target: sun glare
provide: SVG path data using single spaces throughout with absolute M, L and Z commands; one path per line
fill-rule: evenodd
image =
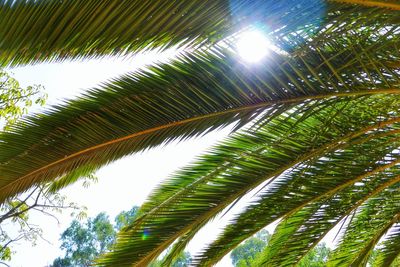
M 237 51 L 240 56 L 246 61 L 253 63 L 259 62 L 261 60 L 268 54 L 271 44 L 268 40 L 266 36 L 261 32 L 256 30 L 244 32 L 239 36 L 236 46 Z

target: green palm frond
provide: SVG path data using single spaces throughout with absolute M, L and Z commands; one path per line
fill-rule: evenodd
M 322 158 L 320 165 L 326 165 L 324 158 L 329 151 L 333 153 L 350 145 L 354 142 L 367 142 L 375 138 L 381 142 L 373 145 L 368 143 L 369 149 L 382 146 L 387 154 L 398 143 L 392 143 L 389 148 L 386 143 L 389 138 L 396 139 L 398 134 L 398 119 L 396 115 L 382 124 L 378 122 L 387 115 L 378 115 L 371 110 L 385 106 L 389 113 L 397 114 L 399 97 L 394 96 L 387 98 L 371 98 L 349 103 L 351 98 L 344 99 L 346 104 L 355 108 L 352 116 L 346 115 L 340 116 L 348 107 L 338 105 L 347 105 L 335 99 L 329 102 L 307 104 L 303 115 L 299 117 L 294 116 L 304 107 L 304 102 L 284 116 L 274 120 L 268 119 L 261 124 L 276 135 L 272 137 L 267 135 L 260 139 L 261 132 L 251 132 L 229 141 L 200 160 L 198 164 L 190 167 L 158 188 L 142 207 L 143 215 L 132 226 L 122 233 L 113 253 L 100 260 L 101 265 L 110 266 L 117 264 L 123 266 L 131 264 L 142 265 L 154 259 L 165 249 L 174 242 L 182 249 L 198 230 L 198 225 L 203 225 L 252 189 L 269 179 L 273 179 L 299 165 L 308 164 L 312 160 Z M 355 25 L 343 23 L 335 16 L 325 30 L 313 36 L 312 40 L 291 53 L 281 66 L 291 66 L 295 74 L 283 70 L 290 78 L 285 81 L 280 80 L 280 86 L 288 82 L 297 86 L 300 80 L 308 83 L 307 92 L 333 86 L 350 90 L 359 86 L 372 87 L 385 84 L 389 86 L 397 84 L 398 74 L 395 65 L 385 63 L 384 58 L 393 52 L 389 52 L 379 44 L 398 43 L 392 38 L 398 30 L 395 18 L 388 14 L 379 19 L 370 15 L 373 9 L 354 15 L 364 22 L 358 29 Z M 318 206 L 319 193 L 326 191 L 326 198 L 350 186 L 354 179 L 362 178 L 365 168 L 349 170 L 353 172 L 353 180 L 342 182 L 335 175 L 325 187 L 313 180 L 312 192 L 299 192 L 299 197 L 281 210 L 272 210 L 268 208 L 279 203 L 287 203 L 286 198 L 292 188 L 290 184 L 276 189 L 265 200 L 242 214 L 234 224 L 200 256 L 195 261 L 201 265 L 208 265 L 216 262 L 238 244 L 273 221 L 299 211 L 314 200 Z M 279 47 L 287 49 L 299 45 L 297 35 L 287 41 L 278 43 Z M 341 117 L 344 123 L 332 124 L 331 119 L 317 126 L 314 120 Z M 285 143 L 288 134 L 297 129 L 306 136 L 296 135 Z M 341 128 L 349 135 L 339 134 L 335 137 L 330 134 Z M 323 132 L 313 133 L 307 132 L 311 128 L 318 128 Z M 361 119 L 349 124 L 348 117 Z M 145 240 L 141 239 L 147 232 L 152 236 Z M 266 150 L 271 150 L 270 155 L 259 155 Z M 311 194 L 312 198 L 304 199 L 304 193 Z M 324 112 L 328 107 L 332 107 L 330 115 Z M 373 166 L 372 158 L 364 166 Z M 318 88 L 312 85 L 313 81 L 321 84 Z M 303 248 L 305 254 L 312 245 L 310 245 Z M 374 124 L 360 128 L 365 122 Z M 351 75 L 354 79 L 347 79 L 345 73 Z M 302 119 L 314 115 L 313 120 Z M 367 22 L 371 22 L 371 27 L 364 27 Z M 321 138 L 320 143 L 316 142 L 317 136 Z M 296 125 L 304 127 L 293 130 Z M 294 105 L 283 110 L 290 110 Z
M 359 206 L 369 199 L 375 196 L 390 187 L 399 183 L 400 179 L 400 169 L 394 165 L 400 162 L 398 157 L 392 160 L 359 175 L 343 181 L 327 193 L 323 193 L 318 199 L 303 207 L 299 207 L 298 211 L 287 216 L 278 226 L 268 247 L 264 253 L 264 257 L 263 262 L 269 266 L 280 265 L 293 265 L 298 262 L 312 248 L 318 244 L 321 240 L 334 226 L 342 224 L 350 219 Z M 376 151 L 372 148 L 372 144 L 369 144 L 369 151 Z M 338 172 L 336 176 L 341 175 Z M 394 138 L 389 139 L 391 142 Z M 374 162 L 371 158 L 370 162 Z
M 0 62 L 4 65 L 10 64 L 14 65 L 71 58 L 95 57 L 113 54 L 124 54 L 153 47 L 166 47 L 183 42 L 187 44 L 197 39 L 196 43 L 211 39 L 217 39 L 219 33 L 230 32 L 231 19 L 229 1 L 224 0 L 202 1 L 159 1 L 149 0 L 145 1 L 131 0 L 126 1 L 102 0 L 71 0 L 67 1 L 29 0 L 19 0 L 15 1 L 4 0 L 0 2 Z
M 328 148 L 318 149 L 318 145 L 310 154 L 300 153 L 295 164 L 288 165 L 286 169 L 280 169 L 287 172 L 281 177 L 269 186 L 267 192 L 261 196 L 261 200 L 257 201 L 235 220 L 228 226 L 223 234 L 209 246 L 199 260 L 206 265 L 218 261 L 233 247 L 274 221 L 299 211 L 295 220 L 301 219 L 307 209 L 307 204 L 313 207 L 324 204 L 322 200 L 338 191 L 342 190 L 364 177 L 365 166 L 373 166 L 373 158 L 369 159 L 356 168 L 349 164 L 356 154 L 350 149 L 351 155 L 342 159 L 350 162 L 340 166 L 335 164 L 334 157 L 344 156 L 346 151 L 353 142 L 367 142 L 372 138 L 376 138 L 376 135 L 368 136 L 363 134 L 363 138 L 354 136 L 345 142 L 339 140 L 340 145 L 335 147 L 329 144 Z M 295 257 L 301 255 L 301 251 L 295 241 L 304 246 L 311 245 L 296 235 L 290 246 L 284 246 L 284 257 L 273 258 L 278 261 L 294 256 L 290 252 L 295 252 Z M 390 146 L 396 146 L 392 142 L 398 135 L 398 131 L 389 130 L 381 134 L 384 142 L 389 142 Z M 322 232 L 325 221 L 322 220 L 315 230 Z M 375 144 L 367 144 L 369 149 L 378 154 Z M 315 233 L 310 229 L 309 235 L 315 239 Z M 346 174 L 341 177 L 340 167 Z M 285 231 L 289 232 L 287 237 L 292 235 L 286 226 Z M 318 161 L 316 161 L 309 156 L 317 157 Z M 385 164 L 384 167 L 389 167 L 393 164 Z M 328 139 L 335 143 L 335 138 Z M 292 246 L 298 250 L 291 251 Z M 385 148 L 390 151 L 394 147 Z M 332 159 L 332 164 L 326 164 Z M 310 143 L 311 148 L 316 144 Z M 314 205 L 308 204 L 317 201 Z M 381 170 L 377 166 L 375 170 Z M 297 144 L 292 141 L 292 145 Z M 343 153 L 338 153 L 343 150 Z
M 289 55 L 271 51 L 268 60 L 254 69 L 239 61 L 235 54 L 227 50 L 216 48 L 206 52 L 199 51 L 191 55 L 182 55 L 180 59 L 171 64 L 166 64 L 122 77 L 90 91 L 83 98 L 70 101 L 63 105 L 54 107 L 44 115 L 30 117 L 9 132 L 1 134 L 0 155 L 0 201 L 27 189 L 34 184 L 58 178 L 72 171 L 80 170 L 84 174 L 123 156 L 176 139 L 180 139 L 198 135 L 233 122 L 238 122 L 242 125 L 269 108 L 265 116 L 273 114 L 275 108 L 284 105 L 288 108 L 295 103 L 307 102 L 311 100 L 371 94 L 398 94 L 399 77 L 395 73 L 396 67 L 385 66 L 400 58 L 400 54 L 392 53 L 390 57 L 384 56 L 387 51 L 396 51 L 398 38 L 395 34 L 398 29 L 393 27 L 382 38 L 377 38 L 363 27 L 357 34 L 362 37 L 359 43 L 354 44 L 350 42 L 351 31 L 348 38 L 343 38 L 344 47 L 325 46 L 312 47 L 312 41 L 309 46 L 301 48 L 302 54 L 293 57 Z M 289 36 L 286 41 L 277 41 L 277 44 L 292 44 Z M 271 34 L 272 38 L 281 32 Z M 362 53 L 357 53 L 357 49 L 362 49 Z M 341 69 L 335 69 L 339 64 Z
M 301 166 L 316 158 L 321 158 L 320 165 L 326 164 L 324 157 L 341 149 L 353 142 L 366 142 L 379 133 L 383 136 L 381 142 L 399 134 L 398 128 L 400 119 L 386 113 L 392 113 L 400 103 L 390 98 L 385 101 L 370 96 L 369 101 L 363 98 L 352 101 L 336 101 L 335 104 L 326 103 L 325 111 L 305 118 L 308 108 L 303 106 L 304 111 L 296 110 L 288 120 L 287 113 L 274 119 L 258 131 L 239 135 L 226 144 L 219 147 L 196 164 L 159 188 L 148 203 L 142 207 L 143 215 L 129 228 L 120 234 L 120 239 L 112 254 L 100 262 L 107 266 L 118 265 L 122 266 L 129 265 L 128 256 L 133 264 L 142 265 L 155 258 L 162 251 L 182 235 L 195 229 L 198 224 L 203 224 L 225 209 L 230 204 L 260 184 L 300 165 Z M 227 240 L 250 233 L 243 226 L 232 230 L 231 235 L 220 243 L 221 247 L 213 245 L 204 256 L 204 265 L 213 264 L 215 257 L 222 250 L 228 251 L 233 248 Z M 315 198 L 320 194 L 322 185 L 310 179 L 311 185 L 298 194 L 298 198 L 292 202 L 297 206 L 311 200 L 304 197 L 306 192 Z M 260 205 L 260 209 L 271 213 L 262 220 L 258 217 L 251 216 L 250 220 L 264 227 L 285 214 L 269 209 L 262 209 L 267 206 Z M 284 187 L 268 200 L 272 203 L 287 203 L 282 209 L 293 208 L 285 197 L 288 192 L 287 184 L 283 182 Z M 333 176 L 331 183 L 324 182 L 325 191 L 342 182 Z M 381 117 L 382 121 L 371 126 L 371 119 Z M 367 108 L 366 114 L 360 117 L 359 111 L 361 107 Z M 333 117 L 334 121 L 327 125 L 325 118 Z M 149 233 L 148 239 L 142 240 L 143 233 Z M 358 168 L 353 172 L 366 170 Z M 289 187 L 300 188 L 297 184 Z M 391 149 L 396 145 L 390 142 Z M 371 145 L 367 148 L 371 150 Z
M 183 0 L 179 1 L 135 0 L 121 1 L 105 0 L 78 0 L 60 1 L 38 0 L 0 0 L 0 65 L 15 65 L 58 60 L 97 57 L 108 55 L 121 55 L 153 48 L 162 49 L 176 45 L 210 45 L 232 34 L 245 25 L 253 23 L 265 25 L 271 32 L 280 29 L 292 34 L 315 22 L 323 23 L 326 13 L 334 13 L 343 20 L 353 18 L 360 11 L 364 12 L 367 7 L 376 7 L 375 11 L 368 16 L 368 20 L 380 20 L 386 9 L 400 10 L 399 4 L 395 2 L 380 1 L 330 0 L 297 1 L 289 0 L 274 1 L 228 0 Z M 298 36 L 300 41 L 305 37 Z M 317 22 L 316 13 L 320 17 Z
M 390 1 L 380 0 L 376 1 L 360 0 L 331 0 L 329 1 L 340 3 L 344 3 L 356 5 L 362 5 L 372 7 L 377 7 L 390 9 L 395 10 L 400 10 L 400 3 L 396 0 Z
M 375 254 L 371 263 L 373 267 L 377 266 L 381 267 L 388 266 L 395 266 L 396 262 L 399 258 L 400 244 L 400 240 L 399 229 L 400 225 L 397 223 L 387 232 L 389 232 L 387 236 L 385 236 L 385 241 L 383 241 L 382 248 L 378 249 Z
M 154 48 L 162 49 L 176 45 L 181 46 L 211 45 L 232 34 L 242 26 L 253 22 L 253 17 L 257 15 L 258 21 L 274 21 L 268 27 L 271 32 L 282 27 L 293 13 L 289 15 L 286 11 L 299 12 L 292 21 L 297 21 L 296 26 L 305 26 L 305 21 L 314 14 L 315 9 L 311 10 L 300 9 L 293 5 L 293 1 L 284 0 L 281 4 L 276 4 L 271 1 L 266 2 L 245 0 L 234 1 L 224 0 L 185 0 L 181 1 L 135 0 L 121 1 L 105 0 L 79 0 L 59 1 L 37 0 L 1 0 L 0 7 L 0 65 L 15 65 L 33 63 L 44 61 L 97 57 L 108 55 L 122 55 Z M 301 5 L 309 7 L 317 3 L 324 7 L 324 3 L 319 0 L 312 4 L 303 0 Z M 266 12 L 270 13 L 268 18 L 264 17 Z
M 398 223 L 400 216 L 399 193 L 399 182 L 393 186 L 388 187 L 380 194 L 373 198 L 371 198 L 359 209 L 354 217 L 347 227 L 345 235 L 338 247 L 334 252 L 332 258 L 328 263 L 328 266 L 348 265 L 349 266 L 366 266 L 369 257 L 374 247 L 383 236 L 394 224 Z

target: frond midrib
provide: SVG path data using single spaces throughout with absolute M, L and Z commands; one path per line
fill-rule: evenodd
M 263 108 L 271 105 L 282 104 L 287 104 L 300 102 L 310 100 L 310 101 L 335 97 L 346 97 L 381 94 L 400 94 L 400 89 L 394 88 L 387 89 L 377 89 L 349 92 L 340 92 L 303 96 L 287 99 L 264 102 L 252 105 L 244 106 L 204 115 L 199 116 L 167 124 L 148 129 L 119 138 L 84 149 L 41 167 L 15 180 L 0 188 L 0 191 L 7 190 L 7 188 L 14 186 L 17 183 L 33 175 L 36 175 L 56 165 L 78 157 L 84 154 L 89 153 L 108 146 L 123 142 L 130 139 L 140 136 L 156 132 L 161 130 L 178 126 L 208 118 L 215 117 L 227 114 Z
M 400 10 L 400 4 L 390 3 L 386 3 L 378 1 L 360 0 L 329 0 L 327 1 L 333 2 L 358 5 L 364 6 L 371 7 L 385 8 L 395 10 Z

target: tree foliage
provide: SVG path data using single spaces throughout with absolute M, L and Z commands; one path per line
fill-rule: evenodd
M 232 264 L 239 267 L 250 266 L 254 266 L 262 252 L 265 248 L 270 238 L 270 234 L 266 230 L 262 230 L 254 236 L 248 239 L 242 244 L 237 247 L 232 251 L 230 256 L 232 260 Z
M 52 267 L 77 267 L 92 266 L 94 260 L 101 254 L 111 249 L 115 241 L 116 235 L 118 231 L 131 224 L 137 217 L 138 207 L 134 206 L 131 210 L 121 212 L 114 218 L 114 224 L 110 221 L 109 217 L 105 212 L 99 213 L 95 218 L 88 218 L 86 222 L 81 222 L 77 220 L 73 220 L 68 228 L 62 233 L 60 238 L 62 242 L 60 248 L 65 251 L 65 256 L 56 258 L 53 262 Z M 191 261 L 191 255 L 187 252 L 182 252 L 172 263 L 171 267 L 187 267 Z M 162 266 L 162 259 L 154 262 L 149 266 L 156 267 Z
M 38 226 L 32 223 L 29 216 L 30 212 L 37 212 L 45 216 L 55 217 L 55 213 L 59 212 L 62 209 L 72 209 L 74 210 L 78 208 L 75 203 L 66 203 L 65 198 L 58 193 L 48 194 L 46 186 L 37 186 L 27 193 L 8 200 L 0 205 L 0 257 L 1 263 L 7 265 L 5 262 L 11 260 L 13 252 L 12 245 L 16 242 L 23 240 L 28 241 L 35 245 L 38 238 L 43 238 L 43 230 Z M 17 80 L 4 70 L 0 68 L 0 129 L 7 130 L 14 124 L 24 115 L 28 113 L 29 108 L 35 105 L 40 106 L 44 105 L 47 97 L 42 86 L 38 85 L 29 86 L 23 89 Z M 13 229 L 7 225 L 11 223 L 15 226 Z
M 244 243 L 233 249 L 230 256 L 232 261 L 233 266 L 238 267 L 256 267 L 265 265 L 265 262 L 263 265 L 263 254 L 265 251 L 270 240 L 271 236 L 264 228 L 254 236 L 247 239 Z M 318 245 L 307 253 L 304 258 L 300 260 L 297 266 L 304 267 L 325 267 L 332 250 L 323 243 Z
M 57 214 L 68 209 L 71 213 L 71 216 L 75 216 L 81 219 L 85 214 L 85 209 L 77 204 L 72 202 L 68 202 L 65 196 L 59 193 L 54 189 L 65 187 L 67 184 L 60 179 L 59 181 L 42 184 L 33 187 L 27 193 L 19 195 L 4 202 L 0 206 L 0 259 L 2 264 L 7 265 L 7 261 L 11 260 L 12 256 L 15 252 L 12 248 L 13 244 L 19 241 L 31 242 L 34 246 L 38 239 L 46 240 L 43 231 L 41 227 L 31 222 L 31 217 L 34 213 L 54 219 L 58 223 Z M 34 85 L 22 88 L 17 80 L 4 70 L 0 69 L 0 126 L 3 131 L 7 131 L 20 120 L 22 116 L 27 114 L 32 108 L 44 105 L 48 96 L 44 91 L 44 87 L 40 85 Z M 83 184 L 88 185 L 97 178 L 92 174 L 86 177 Z M 14 226 L 10 227 L 10 223 Z
M 123 211 L 118 214 L 115 219 L 115 227 L 117 230 L 121 230 L 124 227 L 132 224 L 136 217 L 139 209 L 139 207 L 135 206 L 133 208 L 128 211 Z
M 72 266 L 90 266 L 95 258 L 102 253 L 110 249 L 111 245 L 114 243 L 116 234 L 114 227 L 105 213 L 100 213 L 94 218 L 89 218 L 86 223 L 83 224 L 76 220 L 74 220 L 68 228 L 62 233 L 61 238 L 62 243 L 61 245 L 61 249 L 65 250 L 65 258 L 57 258 L 53 263 L 53 267 Z
M 171 263 L 169 266 L 174 267 L 189 267 L 192 260 L 192 258 L 189 252 L 181 252 Z M 163 265 L 164 259 L 160 259 L 155 261 L 150 264 L 149 263 L 149 267 L 162 267 L 166 265 Z
M 9 128 L 13 124 L 23 115 L 28 113 L 28 108 L 34 104 L 43 106 L 46 100 L 47 96 L 44 92 L 42 86 L 38 85 L 29 86 L 25 88 L 22 88 L 17 80 L 14 78 L 7 72 L 1 69 L 0 70 L 0 125 L 4 124 L 5 129 Z

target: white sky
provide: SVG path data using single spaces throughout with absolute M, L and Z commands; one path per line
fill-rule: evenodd
M 91 185 L 88 189 L 84 188 L 78 183 L 60 192 L 67 195 L 69 200 L 75 202 L 88 208 L 88 215 L 92 217 L 103 211 L 110 215 L 111 221 L 121 210 L 128 210 L 133 206 L 143 203 L 150 191 L 162 180 L 174 171 L 190 162 L 195 157 L 228 134 L 228 130 L 211 133 L 203 137 L 182 142 L 175 142 L 166 146 L 125 158 L 100 169 L 97 174 L 99 182 Z M 40 84 L 44 86 L 49 96 L 48 104 L 54 104 L 63 99 L 76 96 L 85 89 L 93 87 L 108 79 L 113 78 L 156 60 L 164 61 L 173 56 L 176 52 L 172 50 L 162 54 L 149 53 L 128 59 L 114 59 L 92 60 L 85 62 L 71 62 L 44 64 L 17 68 L 10 70 L 15 78 L 24 86 L 35 84 Z M 60 235 L 69 225 L 72 219 L 67 211 L 58 216 L 61 223 L 59 224 L 54 220 L 41 214 L 31 214 L 32 221 L 44 228 L 44 236 L 50 243 L 40 240 L 36 246 L 32 246 L 29 242 L 21 242 L 14 247 L 17 252 L 10 263 L 14 267 L 41 267 L 50 264 L 57 257 L 63 255 L 59 248 L 60 244 L 59 239 Z M 206 237 L 214 238 L 217 234 L 215 223 L 214 226 L 208 227 L 207 235 L 202 235 L 189 246 L 190 250 L 200 249 Z M 226 257 L 218 266 L 231 266 L 230 258 Z

